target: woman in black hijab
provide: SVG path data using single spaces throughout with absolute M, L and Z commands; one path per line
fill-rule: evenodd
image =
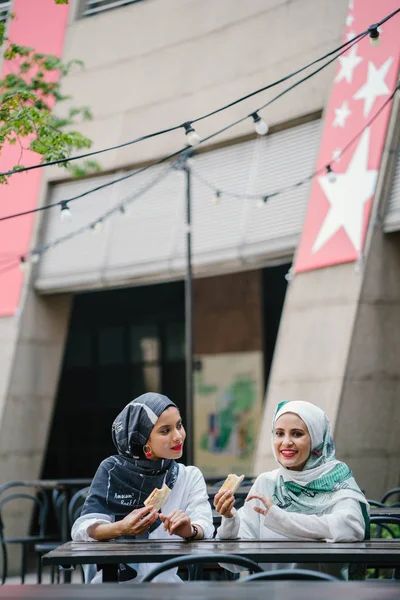
M 177 406 L 165 396 L 155 393 L 146 393 L 127 405 L 117 417 L 112 426 L 112 435 L 118 454 L 105 459 L 100 465 L 94 478 L 80 517 L 73 525 L 71 538 L 75 541 L 100 541 L 117 538 L 132 537 L 159 539 L 175 536 L 186 539 L 212 538 L 214 530 L 205 482 L 200 470 L 192 466 L 187 467 L 176 462 L 182 455 L 186 435 Z M 150 505 L 144 506 L 145 500 L 155 488 L 161 488 L 164 483 L 172 490 L 160 514 Z M 132 579 L 139 582 L 154 565 L 137 564 L 133 565 L 121 565 L 120 580 Z M 168 571 L 155 579 L 166 581 L 181 581 L 174 571 Z M 87 577 L 89 582 L 95 574 L 92 570 Z M 94 580 L 102 580 L 99 573 Z

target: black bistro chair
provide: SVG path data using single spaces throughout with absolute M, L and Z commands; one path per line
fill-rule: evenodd
M 382 503 L 386 504 L 390 497 L 394 496 L 398 496 L 398 499 L 400 500 L 400 486 L 392 489 L 385 493 L 381 500 Z M 400 501 L 399 501 L 390 504 L 391 507 L 400 507 Z
M 159 564 L 153 569 L 143 578 L 142 582 L 150 582 L 158 575 L 166 571 L 175 567 L 188 567 L 202 565 L 219 564 L 223 563 L 241 566 L 253 573 L 260 573 L 264 570 L 255 562 L 239 555 L 223 554 L 202 554 L 197 556 L 191 555 L 178 557 L 167 560 Z M 195 578 L 200 579 L 200 574 L 196 571 Z
M 25 576 L 26 572 L 28 551 L 36 543 L 44 541 L 50 538 L 46 533 L 46 528 L 48 512 L 48 499 L 46 494 L 43 490 L 39 490 L 36 494 L 28 492 L 12 492 L 0 499 L 0 543 L 2 551 L 2 586 L 5 583 L 8 575 L 8 557 L 7 546 L 11 544 L 21 546 L 21 565 L 20 569 L 21 583 L 25 583 Z M 19 507 L 23 505 L 27 507 L 27 510 L 36 509 L 38 517 L 37 525 L 38 531 L 31 535 L 8 536 L 6 532 L 6 527 L 4 523 L 4 506 L 11 503 Z
M 74 493 L 68 504 L 67 513 L 69 530 L 75 521 L 80 515 L 83 505 L 89 490 L 91 486 L 87 486 Z M 35 545 L 35 549 L 37 556 L 37 573 L 38 583 L 42 583 L 42 557 L 49 552 L 61 545 L 64 542 L 60 539 L 52 542 L 43 542 Z M 59 530 L 63 531 L 63 522 L 66 498 L 65 491 L 54 489 L 52 495 L 53 505 L 55 512 Z M 56 568 L 52 565 L 51 570 L 51 584 L 55 581 Z M 64 578 L 66 582 L 70 580 L 70 572 L 66 569 L 61 569 L 66 573 Z M 84 583 L 84 575 L 83 568 L 81 568 L 82 580 Z M 57 572 L 57 580 L 59 583 L 59 572 Z
M 339 581 L 339 579 L 326 573 L 303 569 L 277 569 L 279 570 L 264 571 L 250 575 L 246 577 L 239 579 L 239 583 L 243 583 L 256 581 L 273 580 L 283 580 L 310 581 L 314 580 L 329 581 Z
M 394 516 L 372 516 L 370 520 L 373 537 L 377 538 L 400 539 L 400 517 Z M 400 568 L 396 568 L 391 570 L 385 570 L 385 573 L 391 573 L 390 579 L 400 579 Z M 373 578 L 379 578 L 380 576 L 381 570 L 376 568 L 373 572 Z

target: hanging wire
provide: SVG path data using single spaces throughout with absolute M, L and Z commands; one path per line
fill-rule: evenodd
M 104 184 L 99 185 L 73 197 L 61 200 L 61 201 L 26 211 L 5 216 L 0 218 L 0 222 L 6 220 L 31 214 L 38 212 L 44 211 L 56 206 L 61 206 L 61 203 L 71 203 L 90 194 L 140 174 L 146 171 L 152 167 L 163 163 L 175 158 L 187 150 L 188 145 L 146 166 Z M 284 90 L 279 94 L 257 109 L 257 111 L 268 106 L 299 85 L 321 71 L 332 63 L 336 59 L 343 54 L 357 42 L 353 42 L 349 47 L 342 51 L 329 61 L 316 70 Z M 241 123 L 253 115 L 255 111 L 233 122 L 204 138 L 199 143 L 204 143 L 214 138 Z M 365 36 L 368 34 L 359 34 L 357 41 L 361 35 Z
M 53 166 L 59 164 L 64 164 L 72 161 L 86 158 L 110 151 L 118 149 L 180 129 L 201 121 L 230 108 L 250 98 L 287 81 L 307 69 L 339 52 L 343 53 L 350 49 L 354 43 L 357 43 L 366 36 L 371 34 L 371 30 L 375 30 L 390 19 L 400 12 L 400 8 L 392 12 L 377 23 L 370 25 L 367 29 L 341 45 L 297 70 L 272 83 L 257 89 L 223 106 L 203 115 L 174 126 L 144 135 L 124 143 L 79 155 L 71 157 L 59 159 L 8 171 L 0 173 L 0 176 L 7 176 L 49 166 Z

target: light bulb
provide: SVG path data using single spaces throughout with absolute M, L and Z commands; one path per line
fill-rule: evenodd
M 91 228 L 94 233 L 96 233 L 100 232 L 103 228 L 103 222 L 104 221 L 100 220 L 91 225 Z
M 268 133 L 269 127 L 267 123 L 259 116 L 257 112 L 250 115 L 252 116 L 255 127 L 256 133 L 259 135 L 264 135 Z
M 120 210 L 121 215 L 126 215 L 126 208 L 122 203 L 119 207 L 119 212 Z
M 192 127 L 190 122 L 188 122 L 183 124 L 184 129 L 185 127 L 185 132 L 189 145 L 194 146 L 200 143 L 200 137 Z
M 329 182 L 331 183 L 335 183 L 336 179 L 336 175 L 333 171 L 329 163 L 326 168 L 327 172 L 327 177 Z
M 69 220 L 72 216 L 71 212 L 66 201 L 62 201 L 61 204 L 61 208 L 60 219 L 63 221 Z
M 258 200 L 257 205 L 258 207 L 263 208 L 266 204 L 268 201 L 269 197 L 267 195 L 265 196 L 264 196 Z
M 19 266 L 22 272 L 26 272 L 28 268 L 28 263 L 27 259 L 23 256 L 20 257 L 20 262 Z
M 214 204 L 216 204 L 220 203 L 222 193 L 218 190 L 216 190 L 214 198 Z
M 377 47 L 380 45 L 381 41 L 379 28 L 375 26 L 370 26 L 368 30 L 369 30 L 369 32 L 370 42 L 372 46 Z
M 39 262 L 40 258 L 40 254 L 37 252 L 32 252 L 30 256 L 30 262 L 33 264 L 35 264 Z
M 285 275 L 285 279 L 289 284 L 292 280 L 293 278 L 293 268 L 291 267 Z

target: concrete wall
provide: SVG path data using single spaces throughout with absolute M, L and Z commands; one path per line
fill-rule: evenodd
M 346 264 L 304 273 L 294 277 L 287 290 L 281 322 L 276 345 L 267 394 L 267 400 L 260 437 L 255 466 L 255 473 L 274 468 L 276 464 L 271 451 L 270 434 L 273 413 L 277 404 L 284 400 L 305 400 L 315 403 L 328 413 L 334 430 L 339 406 L 349 347 L 351 342 L 361 281 L 360 276 L 355 273 L 354 264 Z
M 400 482 L 400 277 L 400 233 L 384 236 L 379 228 L 373 237 L 363 279 L 363 283 L 349 350 L 339 409 L 336 420 L 335 437 L 341 458 L 347 462 L 357 475 L 360 486 L 365 489 L 368 497 L 378 499 L 390 488 L 398 486 Z
M 14 480 L 34 480 L 40 477 L 43 457 L 45 452 L 63 353 L 71 303 L 71 295 L 55 296 L 41 299 L 33 292 L 29 292 L 19 316 L 0 320 L 1 373 L 2 377 L 0 432 L 0 484 Z M 3 516 L 6 536 L 17 536 L 26 535 L 31 515 L 32 503 L 22 500 L 19 504 L 12 502 L 6 505 Z M 15 573 L 19 567 L 19 546 L 9 546 L 9 574 Z
M 83 124 L 81 130 L 94 140 L 94 149 L 117 144 L 149 132 L 178 124 L 212 110 L 271 82 L 296 69 L 340 44 L 347 7 L 347 0 L 249 0 L 167 0 L 147 0 L 75 21 L 79 0 L 71 0 L 71 17 L 66 39 L 64 59 L 80 58 L 86 63 L 84 71 L 78 68 L 65 80 L 64 91 L 72 96 L 74 105 L 90 105 L 94 115 L 93 121 Z M 329 94 L 334 67 L 330 67 L 264 111 L 265 118 L 271 125 L 322 109 Z M 105 170 L 154 159 L 182 147 L 184 140 L 183 129 L 147 142 L 102 155 L 99 159 Z M 203 136 L 250 112 L 281 90 L 280 86 L 198 124 L 198 133 Z M 253 132 L 252 120 L 248 120 L 217 139 L 224 140 Z M 56 169 L 48 173 L 51 178 L 62 176 L 62 170 Z

